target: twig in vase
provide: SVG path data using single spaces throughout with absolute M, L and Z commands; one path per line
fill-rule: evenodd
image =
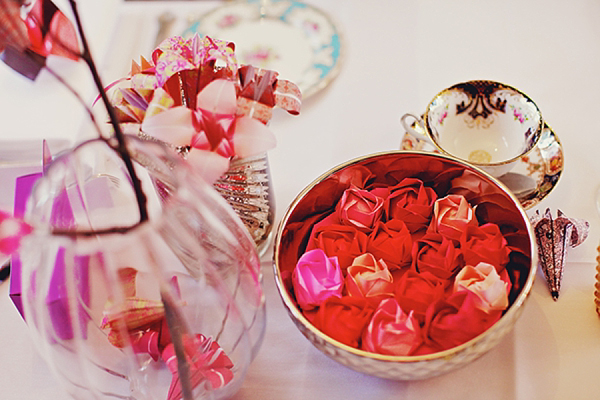
M 147 200 L 141 186 L 141 182 L 136 174 L 131 157 L 125 143 L 125 137 L 118 122 L 114 109 L 110 103 L 90 51 L 86 36 L 85 35 L 75 0 L 68 0 L 75 18 L 76 27 L 82 43 L 83 49 L 81 57 L 87 65 L 90 71 L 103 103 L 109 115 L 109 117 L 118 144 L 114 149 L 118 152 L 122 159 L 131 178 L 137 201 L 140 215 L 140 223 L 148 220 Z

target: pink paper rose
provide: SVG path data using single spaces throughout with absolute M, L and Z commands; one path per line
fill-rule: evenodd
M 454 290 L 456 292 L 463 290 L 469 290 L 476 294 L 480 301 L 478 307 L 487 312 L 498 310 L 501 311 L 505 310 L 509 305 L 508 294 L 510 290 L 510 286 L 508 276 L 506 269 L 503 270 L 504 280 L 498 273 L 493 265 L 481 262 L 475 267 L 468 265 L 463 268 L 457 275 L 455 279 Z
M 478 307 L 479 299 L 476 294 L 468 290 L 457 292 L 432 304 L 427 310 L 425 324 L 423 328 L 424 345 L 425 349 L 419 349 L 419 353 L 442 351 L 462 344 L 482 333 L 494 324 L 502 316 L 500 311 L 485 312 Z
M 438 233 L 430 232 L 414 243 L 412 251 L 412 266 L 419 272 L 423 274 L 430 274 L 441 279 L 449 279 L 457 272 L 461 269 L 464 264 L 462 254 L 459 248 L 455 246 L 453 241 Z
M 353 226 L 364 232 L 371 232 L 376 223 L 380 218 L 382 214 L 384 200 L 380 197 L 366 190 L 352 186 L 345 191 L 336 207 L 336 211 L 342 224 Z
M 412 239 L 410 232 L 402 220 L 392 220 L 385 223 L 380 221 L 376 223 L 372 232 L 369 236 L 367 247 L 367 251 L 371 253 L 377 259 L 383 259 L 388 265 L 390 269 L 402 267 L 411 263 Z
M 337 256 L 340 267 L 344 269 L 351 265 L 354 259 L 367 251 L 367 246 L 368 236 L 364 233 L 351 226 L 333 224 L 327 225 L 315 226 L 306 248 L 308 250 L 319 248 L 323 250 L 330 257 Z
M 377 308 L 362 337 L 362 348 L 368 351 L 381 354 L 401 356 L 411 355 L 417 349 L 421 343 L 420 327 L 418 322 L 413 316 L 412 310 L 407 314 L 403 311 L 396 300 L 391 297 L 382 301 Z
M 346 288 L 349 295 L 357 297 L 363 297 L 371 304 L 375 307 L 383 299 L 389 297 L 393 297 L 394 293 L 393 278 L 387 267 L 386 263 L 382 260 L 377 261 L 372 254 L 366 253 L 356 258 L 347 270 L 346 283 Z
M 424 186 L 421 180 L 413 178 L 405 178 L 398 184 L 390 189 L 390 193 L 385 202 L 385 211 L 388 219 L 398 219 L 404 221 L 409 230 L 413 233 L 427 228 L 431 218 L 433 205 L 437 198 L 437 194 L 432 188 Z
M 499 273 L 508 262 L 510 250 L 505 239 L 497 225 L 490 223 L 479 226 L 469 226 L 462 235 L 460 240 L 460 244 L 464 259 L 466 265 L 476 265 L 481 262 L 484 262 L 495 266 Z
M 343 285 L 343 276 L 336 257 L 328 258 L 324 251 L 320 249 L 314 249 L 303 254 L 298 261 L 292 275 L 292 283 L 297 302 L 302 309 L 309 310 L 319 306 L 325 299 L 331 296 L 341 296 Z
M 464 197 L 459 195 L 449 195 L 439 199 L 434 203 L 433 212 L 433 218 L 429 228 L 430 231 L 439 233 L 454 241 L 458 241 L 465 229 L 469 226 L 478 226 L 473 209 Z
M 364 298 L 358 297 L 345 296 L 341 297 L 332 296 L 327 298 L 319 308 L 315 315 L 310 319 L 313 325 L 327 335 L 340 342 L 353 347 L 359 348 L 362 333 L 372 317 L 374 310 Z

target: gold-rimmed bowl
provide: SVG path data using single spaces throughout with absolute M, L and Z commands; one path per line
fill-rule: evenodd
M 522 311 L 533 284 L 537 262 L 537 253 L 535 237 L 527 215 L 513 194 L 493 177 L 480 169 L 467 163 L 442 154 L 413 151 L 391 151 L 360 157 L 337 166 L 319 177 L 305 188 L 291 204 L 280 222 L 275 239 L 274 256 L 274 272 L 276 284 L 283 303 L 296 326 L 315 347 L 339 363 L 363 373 L 389 379 L 402 380 L 413 380 L 429 378 L 448 372 L 469 363 L 484 354 L 498 344 L 513 328 Z M 509 263 L 506 267 L 512 282 L 509 298 L 510 304 L 499 320 L 487 330 L 470 340 L 455 347 L 432 354 L 412 356 L 392 356 L 373 353 L 345 345 L 322 332 L 309 322 L 297 305 L 291 281 L 292 272 L 298 259 L 304 252 L 313 225 L 330 213 L 349 184 L 347 179 L 356 168 L 370 171 L 378 182 L 388 182 L 392 185 L 407 177 L 420 178 L 423 182 L 435 185 L 448 185 L 451 179 L 466 170 L 472 172 L 473 185 L 486 189 L 484 197 L 473 191 L 473 201 L 478 205 L 480 222 L 492 222 L 499 225 L 512 250 Z

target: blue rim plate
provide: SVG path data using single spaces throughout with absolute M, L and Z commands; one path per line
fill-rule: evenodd
M 258 67 L 278 71 L 280 79 L 287 79 L 298 85 L 305 99 L 326 87 L 338 75 L 342 58 L 342 38 L 339 30 L 327 14 L 314 6 L 292 0 L 250 0 L 238 2 L 225 3 L 217 8 L 191 21 L 181 36 L 188 38 L 197 33 L 219 39 L 234 42 L 236 47 L 236 55 L 240 64 L 250 64 Z

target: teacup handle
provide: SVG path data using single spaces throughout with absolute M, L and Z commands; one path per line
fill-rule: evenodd
M 406 131 L 406 132 L 410 134 L 418 139 L 423 140 L 435 147 L 437 147 L 429 137 L 424 133 L 425 131 L 424 122 L 421 117 L 411 113 L 406 113 L 401 117 L 400 121 Z M 412 127 L 414 122 L 420 129 L 420 131 Z M 406 122 L 408 118 L 410 122 Z

